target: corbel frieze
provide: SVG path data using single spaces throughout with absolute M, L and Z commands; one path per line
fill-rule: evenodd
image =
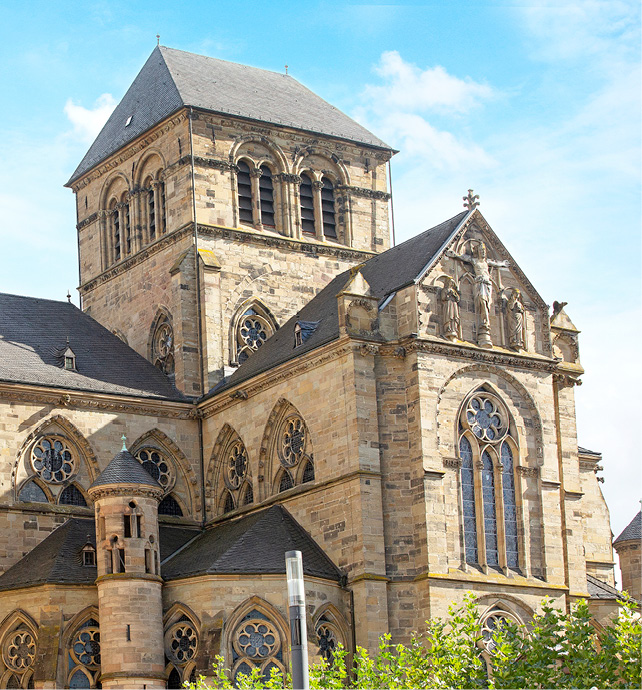
M 364 198 L 374 200 L 388 201 L 391 197 L 390 193 L 355 186 L 345 185 L 337 185 L 336 190 L 341 193 L 342 192 L 346 193 L 350 196 Z
M 516 469 L 519 474 L 524 477 L 537 477 L 539 474 L 539 468 L 535 467 L 531 467 L 522 465 L 516 465 Z
M 443 466 L 448 468 L 457 470 L 461 468 L 462 463 L 461 458 L 455 457 L 443 457 L 442 462 Z
M 120 496 L 132 496 L 132 484 L 122 486 L 108 485 L 100 486 L 89 489 L 89 493 L 94 501 L 103 497 Z M 160 500 L 163 495 L 163 489 L 155 489 L 155 487 L 136 484 L 135 495 L 154 498 Z
M 559 372 L 555 372 L 552 377 L 559 388 L 564 388 L 582 385 L 582 381 L 576 376 L 571 375 Z
M 95 212 L 76 225 L 76 229 L 79 231 L 83 229 L 89 225 L 93 223 L 99 218 L 99 212 Z
M 141 139 L 126 147 L 117 155 L 113 155 L 106 161 L 90 170 L 81 178 L 70 186 L 75 193 L 76 193 L 106 173 L 110 172 L 133 156 L 142 151 L 159 138 L 173 129 L 182 122 L 187 119 L 187 112 L 183 111 L 158 126 Z

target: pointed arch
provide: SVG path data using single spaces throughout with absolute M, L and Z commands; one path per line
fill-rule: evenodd
M 345 617 L 338 609 L 335 605 L 330 602 L 326 602 L 315 611 L 312 617 L 312 629 L 314 632 L 314 639 L 311 641 L 318 647 L 318 655 L 326 661 L 331 661 L 333 652 L 340 643 L 345 649 L 349 649 L 350 629 Z
M 191 620 L 194 625 L 200 629 L 201 625 L 201 620 L 193 610 L 187 605 L 181 602 L 175 602 L 166 612 L 163 617 L 163 625 L 165 629 L 185 617 Z
M 28 479 L 35 476 L 35 472 L 30 465 L 29 456 L 32 449 L 39 439 L 47 435 L 55 435 L 66 439 L 77 453 L 80 461 L 71 477 L 76 478 L 82 473 L 82 467 L 86 468 L 89 484 L 93 483 L 100 473 L 97 457 L 90 443 L 71 421 L 62 415 L 55 414 L 41 421 L 35 429 L 29 433 L 22 443 L 16 457 L 11 474 L 11 482 L 14 499 L 17 500 L 18 491 Z
M 148 354 L 147 359 L 158 368 L 171 378 L 174 374 L 175 359 L 174 352 L 174 341 L 175 335 L 173 325 L 173 319 L 170 310 L 166 307 L 161 305 L 157 309 L 156 313 L 152 321 L 148 337 L 148 341 L 147 350 Z
M 206 473 L 206 495 L 208 499 L 208 506 L 213 516 L 225 513 L 243 506 L 242 498 L 247 490 L 247 486 L 253 487 L 252 462 L 245 445 L 237 431 L 226 422 L 219 432 L 211 454 Z M 252 490 L 252 500 L 254 495 Z
M 309 430 L 303 417 L 295 406 L 284 398 L 280 398 L 272 409 L 265 426 L 261 446 L 259 460 L 259 471 L 267 478 L 261 485 L 264 493 L 259 500 L 263 500 L 273 493 L 278 493 L 280 483 L 276 479 L 282 475 L 281 469 L 286 469 L 291 476 L 293 485 L 302 480 L 307 463 L 314 463 L 313 444 Z
M 16 488 L 16 500 L 19 502 L 30 502 L 30 499 L 27 495 L 32 487 L 35 487 L 35 494 L 39 489 L 42 493 L 45 501 L 41 501 L 38 497 L 31 499 L 34 502 L 38 502 L 55 503 L 55 499 L 48 486 L 37 477 L 28 477 Z
M 100 625 L 99 611 L 97 606 L 91 605 L 77 613 L 66 626 L 61 637 L 62 646 L 65 656 L 66 687 L 77 686 L 73 684 L 79 673 L 87 679 L 88 687 L 93 688 L 97 687 L 100 671 Z
M 178 445 L 166 433 L 155 427 L 143 433 L 130 445 L 130 452 L 141 461 L 138 455 L 145 449 L 156 449 L 171 462 L 174 473 L 174 479 L 169 479 L 165 488 L 167 494 L 171 494 L 178 498 L 179 504 L 182 503 L 188 514 L 193 514 L 192 510 L 200 513 L 200 495 L 197 495 L 198 478 L 188 459 Z
M 236 309 L 230 323 L 229 338 L 229 356 L 231 365 L 236 366 L 240 364 L 255 351 L 261 347 L 266 340 L 278 330 L 278 323 L 272 312 L 259 297 L 253 297 L 243 301 Z
M 38 649 L 38 626 L 34 618 L 22 609 L 16 609 L 6 617 L 0 626 L 0 646 L 9 653 L 6 656 L 3 650 L 1 665 L 4 671 L 2 678 L 8 685 L 12 677 L 16 687 L 26 687 L 26 683 L 32 674 Z
M 91 619 L 98 621 L 100 620 L 98 605 L 90 605 L 76 613 L 66 624 L 62 632 L 61 641 L 63 647 L 67 648 L 70 642 L 72 636 L 79 627 L 87 621 Z

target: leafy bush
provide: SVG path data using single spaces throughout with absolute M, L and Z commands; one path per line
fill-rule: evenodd
M 350 688 L 389 688 L 397 690 L 415 688 L 636 688 L 642 687 L 642 663 L 641 659 L 642 625 L 633 603 L 628 600 L 623 601 L 620 615 L 599 634 L 592 624 L 587 601 L 581 600 L 567 613 L 558 609 L 547 598 L 542 601 L 541 610 L 526 627 L 507 622 L 496 628 L 492 638 L 492 653 L 483 652 L 484 647 L 479 616 L 473 595 L 469 593 L 461 605 L 451 604 L 447 621 L 438 618 L 427 622 L 427 632 L 413 635 L 409 645 L 391 644 L 390 634 L 380 637 L 378 653 L 371 657 L 365 649 L 357 647 L 349 674 L 347 651 L 341 647 L 335 650 L 332 664 L 322 663 L 310 667 L 310 690 Z M 193 690 L 231 689 L 236 687 L 246 690 L 292 688 L 291 677 L 273 669 L 271 677 L 265 680 L 256 668 L 248 675 L 239 675 L 234 686 L 221 656 L 217 655 L 212 682 L 207 684 L 202 676 L 196 684 L 185 685 Z

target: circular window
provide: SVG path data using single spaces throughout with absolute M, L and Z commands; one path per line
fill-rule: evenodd
M 3 646 L 3 659 L 7 667 L 19 672 L 22 672 L 29 668 L 34 662 L 36 649 L 36 643 L 32 634 L 26 630 L 18 630 L 11 634 Z
M 168 631 L 165 637 L 166 641 L 166 654 L 176 664 L 183 665 L 193 659 L 196 654 L 198 646 L 198 636 L 195 628 L 191 623 L 185 622 L 180 622 L 171 627 Z
M 135 453 L 136 457 L 143 467 L 163 488 L 166 492 L 170 490 L 174 483 L 174 475 L 170 461 L 166 458 L 162 452 L 154 448 L 145 448 Z
M 257 619 L 244 622 L 237 630 L 234 641 L 234 645 L 240 655 L 253 659 L 267 658 L 274 655 L 279 651 L 280 643 L 278 634 L 270 622 L 266 620 Z
M 511 615 L 503 611 L 493 610 L 483 618 L 481 628 L 482 640 L 481 642 L 484 648 L 489 654 L 493 654 L 496 647 L 496 643 L 493 637 L 496 632 L 508 623 L 513 624 L 518 624 L 518 621 Z
M 239 331 L 240 337 L 244 344 L 253 350 L 258 350 L 267 339 L 268 335 L 266 326 L 262 319 L 254 317 L 246 317 L 241 322 Z
M 98 627 L 88 626 L 79 630 L 72 642 L 70 651 L 73 659 L 77 664 L 83 665 L 92 668 L 99 668 L 101 663 L 100 648 L 100 633 Z
M 248 463 L 246 449 L 241 441 L 237 441 L 231 448 L 228 454 L 227 465 L 226 480 L 230 488 L 235 489 L 239 488 L 246 474 Z
M 52 483 L 58 483 L 66 481 L 73 473 L 75 468 L 75 464 L 73 455 L 68 445 L 62 438 L 50 436 L 41 439 L 37 442 L 32 451 L 31 461 L 33 469 L 43 480 Z
M 288 467 L 293 466 L 299 462 L 303 456 L 304 452 L 306 437 L 306 430 L 305 425 L 302 419 L 298 417 L 293 417 L 286 420 L 282 438 L 282 464 Z
M 155 366 L 160 369 L 166 374 L 174 374 L 174 343 L 173 330 L 170 322 L 164 317 L 156 327 L 152 340 L 152 361 Z
M 508 426 L 506 422 L 506 415 L 501 404 L 494 396 L 484 393 L 478 393 L 471 397 L 467 402 L 462 421 L 466 427 L 470 429 L 477 438 L 483 441 L 495 443 L 503 439 L 508 431 Z

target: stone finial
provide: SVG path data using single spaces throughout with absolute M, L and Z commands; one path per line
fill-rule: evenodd
M 463 206 L 468 210 L 473 210 L 479 206 L 480 204 L 478 200 L 480 198 L 478 194 L 473 194 L 473 189 L 468 189 L 468 195 L 462 198 L 464 202 Z
M 127 450 L 126 443 L 127 438 L 125 434 L 124 433 L 121 437 L 121 439 L 123 443 L 122 449 L 121 450 L 125 451 Z

